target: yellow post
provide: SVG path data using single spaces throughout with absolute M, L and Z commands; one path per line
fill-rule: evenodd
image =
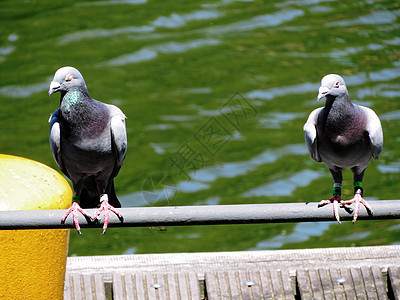
M 38 230 L 0 230 L 0 299 L 63 299 L 64 283 L 69 237 L 69 229 L 40 229 Z M 67 181 L 56 171 L 40 163 L 20 157 L 0 154 L 0 210 L 66 209 L 71 205 L 72 191 Z

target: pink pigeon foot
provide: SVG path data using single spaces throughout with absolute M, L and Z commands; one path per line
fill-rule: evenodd
M 109 211 L 111 211 L 117 215 L 121 222 L 123 222 L 124 218 L 123 217 L 114 207 L 109 204 L 108 200 L 108 196 L 105 194 L 103 194 L 100 199 L 101 203 L 101 204 L 100 208 L 97 209 L 94 216 L 94 220 L 98 220 L 101 212 L 102 211 L 104 210 L 104 221 L 103 230 L 102 234 L 104 235 L 107 229 L 109 220 Z
M 370 215 L 372 215 L 372 209 L 370 205 L 365 201 L 360 193 L 356 193 L 353 198 L 353 199 L 346 201 L 342 202 L 343 205 L 349 205 L 353 203 L 357 204 L 356 205 L 354 212 L 353 220 L 353 224 L 355 223 L 359 214 L 360 204 L 360 203 L 364 205 Z
M 61 224 L 64 224 L 66 219 L 71 212 L 73 213 L 73 219 L 76 229 L 77 230 L 80 235 L 81 233 L 78 218 L 78 212 L 79 212 L 85 216 L 88 219 L 92 220 L 92 219 L 89 214 L 84 211 L 80 206 L 78 202 L 74 201 L 71 206 L 64 215 L 61 220 Z
M 318 207 L 321 207 L 331 203 L 333 203 L 333 205 L 334 215 L 339 224 L 341 223 L 339 213 L 339 203 L 341 203 L 344 207 L 345 205 L 345 204 L 341 198 L 341 196 L 337 194 L 335 194 L 331 199 L 327 200 L 322 200 L 318 205 Z

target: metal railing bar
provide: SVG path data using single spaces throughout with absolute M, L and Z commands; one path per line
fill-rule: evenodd
M 283 223 L 298 222 L 335 221 L 333 213 L 333 206 L 329 205 L 319 208 L 317 202 L 310 202 L 306 203 L 285 203 L 263 204 L 193 206 L 138 207 L 117 209 L 124 217 L 123 223 L 112 213 L 110 213 L 109 227 L 141 227 L 164 226 L 208 225 L 227 224 Z M 63 225 L 60 221 L 66 210 L 32 210 L 28 211 L 0 211 L 0 229 L 51 229 L 74 228 L 71 214 Z M 365 208 L 361 205 L 357 222 L 363 220 L 394 219 L 400 219 L 400 200 L 368 201 L 373 210 L 373 215 L 369 216 Z M 79 222 L 82 228 L 102 227 L 103 221 L 96 223 L 88 222 L 83 216 L 79 216 Z M 352 220 L 352 214 L 340 207 L 340 217 L 342 221 Z M 86 209 L 90 215 L 94 215 L 95 209 Z

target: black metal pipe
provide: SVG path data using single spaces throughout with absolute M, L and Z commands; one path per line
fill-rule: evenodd
M 297 222 L 335 221 L 333 213 L 333 205 L 327 205 L 318 209 L 316 201 L 307 203 L 252 204 L 242 205 L 221 205 L 199 206 L 177 206 L 155 207 L 120 208 L 119 212 L 125 217 L 123 223 L 112 213 L 110 213 L 109 227 L 140 227 L 163 226 L 205 225 L 228 224 L 280 223 Z M 71 214 L 63 225 L 60 221 L 66 210 L 32 210 L 30 211 L 0 211 L 0 229 L 47 229 L 74 228 Z M 378 201 L 368 201 L 373 210 L 373 215 L 369 216 L 365 208 L 361 205 L 358 220 L 400 219 L 400 200 L 382 200 Z M 101 227 L 104 222 L 94 223 L 88 222 L 83 216 L 79 216 L 79 222 L 82 228 L 95 227 Z M 352 214 L 340 207 L 340 217 L 342 221 L 352 220 Z M 94 215 L 95 209 L 86 210 L 90 215 Z

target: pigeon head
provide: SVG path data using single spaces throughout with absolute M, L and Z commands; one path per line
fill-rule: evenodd
M 340 76 L 336 74 L 330 74 L 325 76 L 324 76 L 322 80 L 321 81 L 321 85 L 319 89 L 319 93 L 317 99 L 318 101 L 322 98 L 329 95 L 335 97 L 347 93 L 347 89 L 343 78 Z
M 64 94 L 73 89 L 78 89 L 83 91 L 87 91 L 86 85 L 82 75 L 75 67 L 63 67 L 57 70 L 51 83 L 50 82 L 50 87 L 48 93 L 49 96 L 56 92 L 60 92 Z

